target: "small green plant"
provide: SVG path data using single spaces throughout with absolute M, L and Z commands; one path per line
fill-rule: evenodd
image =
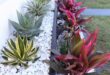
M 42 16 L 38 18 L 37 19 L 32 16 L 29 16 L 29 14 L 22 15 L 21 13 L 17 12 L 18 20 L 19 23 L 9 20 L 9 22 L 15 29 L 19 35 L 28 37 L 29 38 L 34 37 L 32 36 L 36 36 L 42 31 L 38 28 L 40 27 L 42 22 L 43 16 Z
M 67 51 L 68 48 L 66 43 L 65 42 L 61 44 L 60 51 L 62 54 L 67 54 L 68 50 Z
M 37 57 L 37 54 L 38 48 L 34 48 L 33 45 L 33 41 L 29 42 L 26 37 L 22 37 L 18 36 L 16 39 L 15 43 L 14 40 L 10 39 L 10 41 L 8 41 L 8 44 L 9 48 L 4 47 L 3 51 L 2 49 L 3 56 L 2 56 L 4 60 L 4 62 L 2 62 L 2 64 L 7 65 L 11 65 L 16 66 L 17 65 L 21 66 L 28 67 L 28 62 L 30 61 L 34 62 L 40 57 Z
M 27 7 L 28 12 L 32 14 L 32 15 L 39 16 L 46 14 L 46 13 L 48 10 L 48 5 L 47 5 L 50 0 L 34 0 L 28 4 Z

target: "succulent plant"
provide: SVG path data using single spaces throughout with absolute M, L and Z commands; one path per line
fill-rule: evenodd
M 10 40 L 9 42 L 8 40 L 8 45 L 9 47 L 8 48 L 4 47 L 3 51 L 2 49 L 3 56 L 2 56 L 4 60 L 5 61 L 0 63 L 6 65 L 11 65 L 16 66 L 17 65 L 21 66 L 28 67 L 28 62 L 30 61 L 34 62 L 40 57 L 37 57 L 37 54 L 38 48 L 34 48 L 33 45 L 33 41 L 28 41 L 26 37 L 22 37 L 18 36 L 15 41 L 11 39 Z
M 33 16 L 29 16 L 29 14 L 28 13 L 24 15 L 20 14 L 22 13 L 17 12 L 18 20 L 19 23 L 15 22 L 11 20 L 9 20 L 9 22 L 15 29 L 19 35 L 28 37 L 29 38 L 34 37 L 32 36 L 36 36 L 42 31 L 38 28 L 40 27 L 42 22 L 43 16 L 41 16 L 38 18 L 34 18 Z
M 32 14 L 32 15 L 39 16 L 46 14 L 46 13 L 49 9 L 48 10 L 48 5 L 47 5 L 50 0 L 34 0 L 30 2 L 27 6 L 27 8 L 28 12 Z

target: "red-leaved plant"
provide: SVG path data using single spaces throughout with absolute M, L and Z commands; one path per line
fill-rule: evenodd
M 107 63 L 110 59 L 110 53 L 104 54 L 99 54 L 95 53 L 95 49 L 94 49 L 96 44 L 97 34 L 98 34 L 98 30 L 95 31 L 91 34 L 89 35 L 87 39 L 83 40 L 82 40 L 77 44 L 76 45 L 68 54 L 64 55 L 60 53 L 57 52 L 55 53 L 56 55 L 54 59 L 54 68 L 53 69 L 59 72 L 60 70 L 62 73 L 66 73 L 72 75 L 85 75 L 85 73 L 86 73 L 91 70 L 91 69 L 100 67 Z M 55 67 L 57 66 L 58 66 L 56 70 Z M 55 65 L 56 62 L 57 65 Z
M 73 13 L 69 10 L 64 10 L 65 15 L 66 14 L 68 22 L 70 22 L 71 25 L 74 26 L 84 25 L 86 22 L 90 21 L 92 17 L 86 18 L 79 17 L 82 12 L 83 12 L 85 8 L 83 8 L 78 11 L 79 12 Z
M 80 6 L 84 3 L 82 2 L 76 2 L 76 0 L 58 0 L 57 2 L 58 8 L 60 13 L 64 15 L 62 16 L 66 16 L 66 18 L 63 17 L 63 20 L 64 18 L 65 22 L 68 22 L 66 24 L 66 28 L 68 28 L 68 26 L 74 29 L 74 30 L 78 28 L 80 26 L 85 24 L 86 22 L 91 21 L 91 18 L 93 17 L 86 18 L 82 17 L 81 14 L 86 8 L 87 7 L 84 7 L 80 8 Z
M 71 37 L 67 38 L 68 40 L 68 45 L 70 45 L 67 49 L 66 54 L 62 54 L 62 53 L 56 50 L 52 50 L 52 53 L 56 56 L 51 58 L 54 60 L 51 60 L 50 65 L 50 67 L 54 69 L 55 71 L 59 73 L 63 73 L 67 75 L 69 74 L 72 75 L 84 75 L 89 71 L 94 68 L 97 68 L 104 65 L 105 64 L 110 60 L 110 53 L 104 54 L 100 54 L 96 52 L 95 53 L 95 48 L 97 36 L 98 34 L 98 30 L 97 30 L 90 34 L 89 32 L 84 29 L 78 28 L 82 25 L 91 20 L 91 17 L 87 18 L 83 18 L 81 15 L 81 13 L 87 8 L 85 7 L 80 8 L 80 7 L 82 4 L 82 2 L 76 2 L 76 0 L 57 0 L 58 9 L 60 13 L 61 17 L 63 15 L 62 19 L 66 21 L 64 22 L 68 22 L 64 24 L 64 26 L 65 28 L 69 29 L 68 34 Z M 86 33 L 87 35 L 88 36 L 84 39 L 80 39 L 80 35 L 79 35 L 81 31 Z M 68 24 L 70 25 L 65 25 L 66 24 Z M 66 19 L 65 17 L 66 15 Z
M 73 12 L 75 12 L 78 8 L 79 7 L 84 3 L 80 2 L 76 2 L 76 0 L 57 0 L 58 8 L 60 12 L 63 12 L 65 10 L 69 10 Z

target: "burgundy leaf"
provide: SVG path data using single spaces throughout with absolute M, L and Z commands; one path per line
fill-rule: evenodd
M 97 36 L 98 34 L 98 30 L 95 30 L 87 39 L 86 41 L 85 39 L 85 45 L 84 45 L 87 50 L 87 56 L 91 55 L 92 53 L 93 55 L 95 45 L 96 45 Z
M 73 64 L 69 66 L 64 70 L 70 70 L 76 67 L 76 64 Z
M 89 65 L 88 58 L 87 54 L 88 50 L 84 45 L 81 50 L 81 57 L 80 57 L 86 67 L 87 66 Z
M 72 22 L 73 27 L 75 24 L 76 26 L 76 17 L 75 16 L 71 11 L 67 10 L 66 9 L 65 13 L 68 19 L 68 21 Z
M 84 19 L 84 18 L 79 20 L 78 23 L 80 25 L 82 25 L 86 23 L 86 22 L 90 22 L 92 18 L 93 17 L 88 17 L 90 18 Z
M 78 59 L 78 58 L 72 55 L 68 54 L 67 56 L 66 54 L 65 60 L 71 60 L 76 59 L 74 60 Z
M 86 9 L 86 7 L 84 7 L 80 9 L 75 13 L 76 18 L 77 17 L 79 17 L 82 12 Z
M 76 2 L 75 7 L 78 7 L 82 5 L 84 3 L 82 2 Z
M 60 56 L 56 56 L 55 58 L 60 61 L 64 61 L 64 60 L 66 56 L 67 55 L 58 55 Z
M 75 2 L 75 0 L 68 0 L 68 4 L 71 6 L 73 6 Z
M 107 63 L 110 59 L 110 53 L 105 54 L 100 55 L 92 56 L 94 57 L 90 60 L 90 64 L 89 68 L 96 68 L 102 66 Z

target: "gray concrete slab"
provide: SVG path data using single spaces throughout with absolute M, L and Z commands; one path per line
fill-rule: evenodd
M 110 9 L 89 9 L 91 8 L 87 9 L 82 13 L 83 15 L 92 16 L 110 16 Z

